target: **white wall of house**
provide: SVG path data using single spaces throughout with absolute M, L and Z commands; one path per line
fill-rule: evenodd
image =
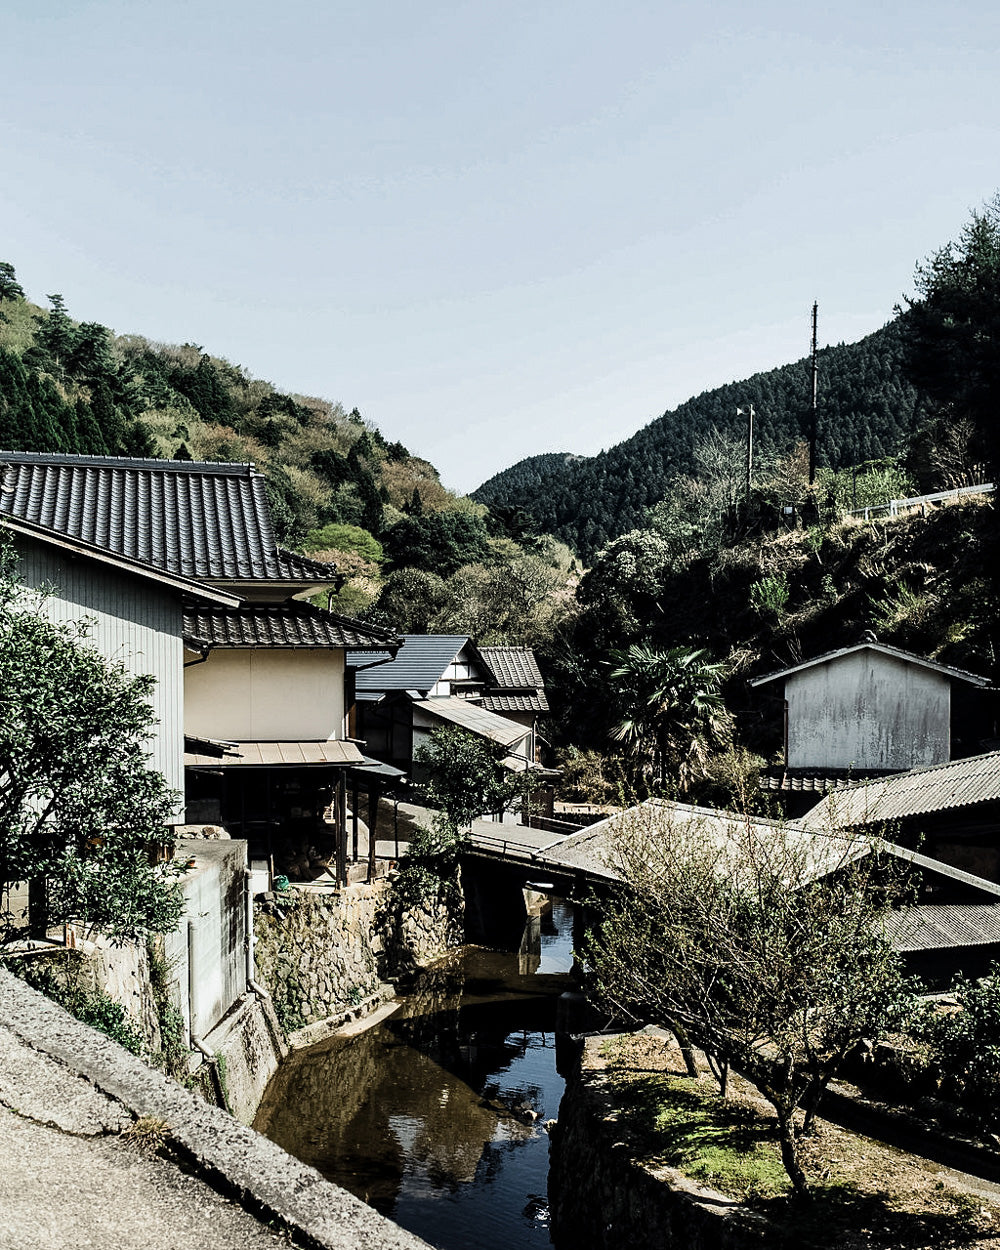
M 185 670 L 184 693 L 184 727 L 187 734 L 198 737 L 237 741 L 296 741 L 341 739 L 344 735 L 344 654 L 343 650 L 307 649 L 231 649 L 215 648 L 205 663 L 194 664 Z
M 92 623 L 89 641 L 100 654 L 123 665 L 133 675 L 151 674 L 157 681 L 150 700 L 157 720 L 150 746 L 150 765 L 162 773 L 171 787 L 183 793 L 183 677 L 182 610 L 179 595 L 150 581 L 83 558 L 72 558 L 20 535 L 14 540 L 19 556 L 19 578 L 26 587 L 52 586 L 53 592 L 42 603 L 43 613 L 57 623 L 88 618 Z
M 904 769 L 943 762 L 950 758 L 950 682 L 945 675 L 874 651 L 858 651 L 790 675 L 785 682 L 785 695 L 788 705 L 788 766 L 794 768 L 829 767 L 868 769 Z

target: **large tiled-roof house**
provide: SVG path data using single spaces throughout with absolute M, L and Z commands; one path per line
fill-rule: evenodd
M 365 763 L 356 744 L 348 740 L 348 701 L 345 691 L 345 652 L 394 654 L 396 636 L 322 611 L 301 599 L 338 583 L 337 568 L 285 550 L 276 542 L 264 481 L 252 465 L 0 452 L 0 518 L 12 526 L 36 527 L 190 588 L 176 592 L 175 644 L 170 659 L 155 670 L 162 697 L 183 705 L 189 819 L 221 821 L 260 844 L 269 842 L 276 829 L 294 827 L 305 837 L 323 829 L 322 814 L 338 791 L 343 809 L 342 770 Z M 137 651 L 135 633 L 126 628 L 120 645 L 124 652 Z M 161 728 L 179 743 L 177 715 Z

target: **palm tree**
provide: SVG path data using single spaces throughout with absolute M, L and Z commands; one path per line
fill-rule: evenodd
M 687 791 L 697 776 L 704 776 L 707 759 L 715 751 L 727 749 L 732 739 L 732 718 L 724 704 L 720 686 L 727 673 L 725 664 L 711 661 L 704 649 L 676 647 L 661 652 L 642 645 L 635 645 L 613 654 L 612 679 L 618 681 L 617 698 L 622 717 L 611 731 L 614 738 L 626 744 L 644 763 L 644 769 L 664 787 L 669 770 L 675 774 L 679 792 Z

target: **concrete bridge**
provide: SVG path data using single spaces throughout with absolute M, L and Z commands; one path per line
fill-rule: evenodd
M 604 823 L 564 836 L 520 826 L 477 819 L 462 855 L 463 890 L 466 902 L 466 926 L 468 939 L 489 944 L 507 942 L 518 938 L 531 906 L 531 894 L 551 894 L 578 902 L 608 889 L 618 878 L 607 865 L 607 833 Z

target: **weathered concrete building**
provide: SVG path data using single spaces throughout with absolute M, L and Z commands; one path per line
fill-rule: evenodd
M 989 686 L 988 679 L 885 645 L 871 642 L 833 651 L 751 681 L 752 688 L 782 681 L 787 714 L 784 760 L 788 769 L 851 769 L 888 772 L 944 762 L 952 757 L 952 690 L 956 682 L 979 688 Z

